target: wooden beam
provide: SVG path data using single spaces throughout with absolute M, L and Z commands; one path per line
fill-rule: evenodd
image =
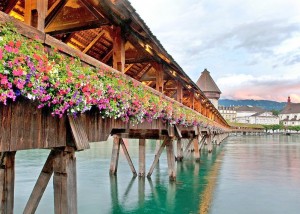
M 44 192 L 46 188 L 53 173 L 53 162 L 56 156 L 57 152 L 54 150 L 52 150 L 49 155 L 38 178 L 33 190 L 27 203 L 25 208 L 23 212 L 23 214 L 30 214 L 35 213 L 36 210 Z
M 80 118 L 72 116 L 73 115 L 68 115 L 68 118 L 71 129 L 72 135 L 74 139 L 75 146 L 78 151 L 91 148 L 90 147 L 88 138 L 84 128 L 84 125 L 80 119 Z
M 178 79 L 177 82 L 177 95 L 176 100 L 180 103 L 182 103 L 183 92 L 183 88 L 181 83 Z
M 77 192 L 76 169 L 76 163 L 75 150 L 71 151 L 66 151 L 60 150 L 54 160 L 53 164 L 54 178 L 53 176 L 54 199 L 54 209 L 55 213 L 72 213 L 77 214 Z
M 182 141 L 182 140 L 180 137 L 177 141 L 177 155 L 176 160 L 178 161 L 182 161 L 183 157 Z
M 132 68 L 134 64 L 130 64 L 125 68 L 124 73 L 125 73 Z
M 24 21 L 26 24 L 31 26 L 32 24 L 32 1 L 35 1 L 33 0 L 26 0 L 25 3 L 24 17 Z
M 113 54 L 113 50 L 111 50 L 105 55 L 106 56 L 102 58 L 101 61 L 101 62 L 106 63 L 107 63 L 110 58 L 111 58 Z
M 47 16 L 45 21 L 45 25 L 46 27 L 50 25 L 51 23 L 62 9 L 67 2 L 67 0 L 60 0 L 52 6 L 47 13 Z M 27 3 L 27 0 L 26 1 Z
M 152 174 L 154 169 L 156 166 L 163 151 L 164 147 L 165 147 L 167 142 L 168 142 L 166 138 L 161 145 L 158 151 L 157 152 L 157 153 L 153 162 L 147 175 L 148 178 L 150 178 Z
M 0 171 L 0 188 L 1 210 L 0 208 L 1 213 L 5 214 L 9 214 L 13 213 L 14 203 L 14 193 L 15 173 L 15 153 L 17 152 L 3 152 L 5 153 L 1 153 L 1 161 L 0 166 L 1 164 Z
M 139 139 L 139 175 L 140 177 L 144 177 L 145 175 L 145 139 Z
M 94 44 L 106 33 L 103 31 L 101 31 L 93 40 L 82 52 L 85 53 L 91 48 L 95 45 Z
M 151 64 L 146 64 L 142 69 L 140 72 L 138 72 L 136 79 L 139 80 L 143 79 L 142 78 L 151 68 L 152 67 Z
M 176 179 L 176 174 L 175 163 L 175 159 L 173 145 L 173 139 L 172 141 L 169 137 L 168 142 L 166 145 L 167 155 L 168 168 L 169 180 L 171 181 L 175 181 Z
M 18 1 L 19 0 L 9 0 L 8 3 L 7 7 L 6 7 L 4 12 L 7 14 L 9 14 L 13 8 L 14 8 Z
M 193 139 L 194 149 L 194 157 L 196 162 L 200 162 L 200 158 L 199 147 L 198 137 L 196 137 Z
M 164 81 L 163 77 L 165 75 L 163 75 L 164 73 L 162 64 L 154 63 L 153 64 L 154 69 L 155 67 L 156 73 L 156 90 L 162 93 L 163 93 L 164 89 Z
M 125 44 L 124 40 L 122 36 L 122 32 L 120 27 L 114 27 L 113 30 L 113 68 L 123 73 L 124 73 L 125 67 Z
M 110 167 L 110 175 L 116 175 L 117 171 L 119 155 L 120 145 L 120 137 L 116 135 L 114 135 L 113 138 L 113 144 L 111 160 Z
M 37 10 L 38 14 L 37 21 L 37 29 L 43 32 L 44 32 L 45 26 L 45 21 L 47 13 L 48 7 L 48 0 L 37 0 L 36 5 L 37 3 Z
M 129 153 L 127 149 L 123 139 L 121 137 L 120 139 L 120 143 L 122 147 L 123 151 L 129 165 L 134 177 L 136 177 L 137 173 L 134 166 L 129 154 Z

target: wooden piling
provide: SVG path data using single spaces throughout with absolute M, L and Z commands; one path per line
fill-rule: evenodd
M 124 154 L 127 160 L 129 165 L 134 177 L 137 175 L 135 168 L 131 159 L 128 151 L 125 144 L 123 139 L 121 137 L 120 139 L 120 143 L 122 147 Z
M 140 177 L 144 177 L 145 175 L 145 139 L 139 139 L 139 175 Z
M 5 153 L 1 153 L 1 157 L 0 178 L 0 186 L 1 206 L 1 213 L 4 214 L 11 214 L 13 213 L 14 203 L 14 193 L 15 173 L 15 153 L 17 152 L 3 152 Z
M 182 161 L 183 159 L 183 154 L 182 143 L 181 138 L 177 140 L 177 155 L 176 160 L 178 161 Z
M 196 137 L 193 139 L 194 151 L 194 157 L 196 162 L 199 162 L 200 160 L 199 143 L 198 145 L 199 141 L 198 143 L 198 137 Z
M 175 159 L 173 145 L 173 140 L 169 139 L 168 140 L 166 144 L 167 156 L 168 168 L 168 172 L 170 181 L 175 181 L 176 179 L 175 161 Z
M 77 214 L 77 192 L 76 169 L 76 164 L 75 151 L 59 151 L 54 160 L 53 165 L 54 176 L 53 180 L 54 194 L 54 206 L 55 214 Z
M 120 145 L 120 137 L 116 135 L 114 135 L 113 138 L 113 144 L 111 160 L 110 167 L 110 175 L 116 175 L 117 171 L 119 155 Z

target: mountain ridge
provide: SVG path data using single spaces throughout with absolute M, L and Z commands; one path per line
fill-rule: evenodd
M 269 100 L 255 100 L 251 99 L 241 100 L 223 99 L 220 99 L 219 101 L 219 105 L 227 107 L 232 106 L 245 106 L 249 105 L 250 106 L 254 106 L 262 108 L 266 110 L 275 110 L 280 111 L 286 106 L 286 102 L 280 102 Z

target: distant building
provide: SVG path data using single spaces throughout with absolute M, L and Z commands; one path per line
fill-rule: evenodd
M 265 112 L 259 112 L 255 114 L 250 116 L 249 119 L 249 123 L 252 124 L 259 124 L 270 125 L 279 124 L 279 117 L 274 115 L 272 114 L 274 113 L 267 111 L 263 111 Z
M 282 120 L 283 124 L 283 125 L 288 126 L 296 126 L 300 125 L 300 103 L 292 103 L 290 97 L 288 97 L 288 101 L 284 109 L 280 112 L 279 117 L 281 122 Z
M 265 111 L 264 109 L 258 107 L 250 106 L 238 106 L 240 107 L 236 107 L 236 122 L 240 123 L 257 124 L 263 124 L 267 125 L 274 124 L 279 124 L 279 117 L 273 115 L 273 113 L 269 111 Z
M 237 115 L 235 107 L 231 107 L 219 106 L 218 109 L 221 114 L 225 120 L 232 122 L 235 122 L 236 120 L 236 115 Z
M 210 72 L 205 69 L 201 74 L 196 84 L 202 90 L 206 96 L 211 102 L 215 107 L 217 110 L 218 108 L 218 101 L 220 97 L 221 92 L 220 90 L 210 75 Z

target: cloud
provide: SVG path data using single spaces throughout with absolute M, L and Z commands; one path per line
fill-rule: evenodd
M 223 92 L 223 96 L 240 98 L 244 97 L 269 98 L 273 100 L 280 100 L 285 101 L 289 94 L 300 94 L 298 86 L 300 81 L 300 4 L 299 0 L 246 0 L 242 2 L 235 0 L 176 0 L 175 4 L 173 0 L 155 0 L 149 1 L 129 0 L 165 48 L 192 79 L 196 81 L 205 67 L 209 70 Z
M 240 99 L 267 99 L 281 101 L 286 101 L 287 97 L 292 96 L 295 100 L 300 102 L 300 83 L 300 75 L 297 79 L 292 79 L 288 77 L 274 77 L 267 76 L 255 77 L 251 75 L 236 75 L 231 77 L 229 76 L 222 78 L 218 79 L 217 83 L 223 92 L 221 98 Z M 225 88 L 227 90 L 222 90 Z

